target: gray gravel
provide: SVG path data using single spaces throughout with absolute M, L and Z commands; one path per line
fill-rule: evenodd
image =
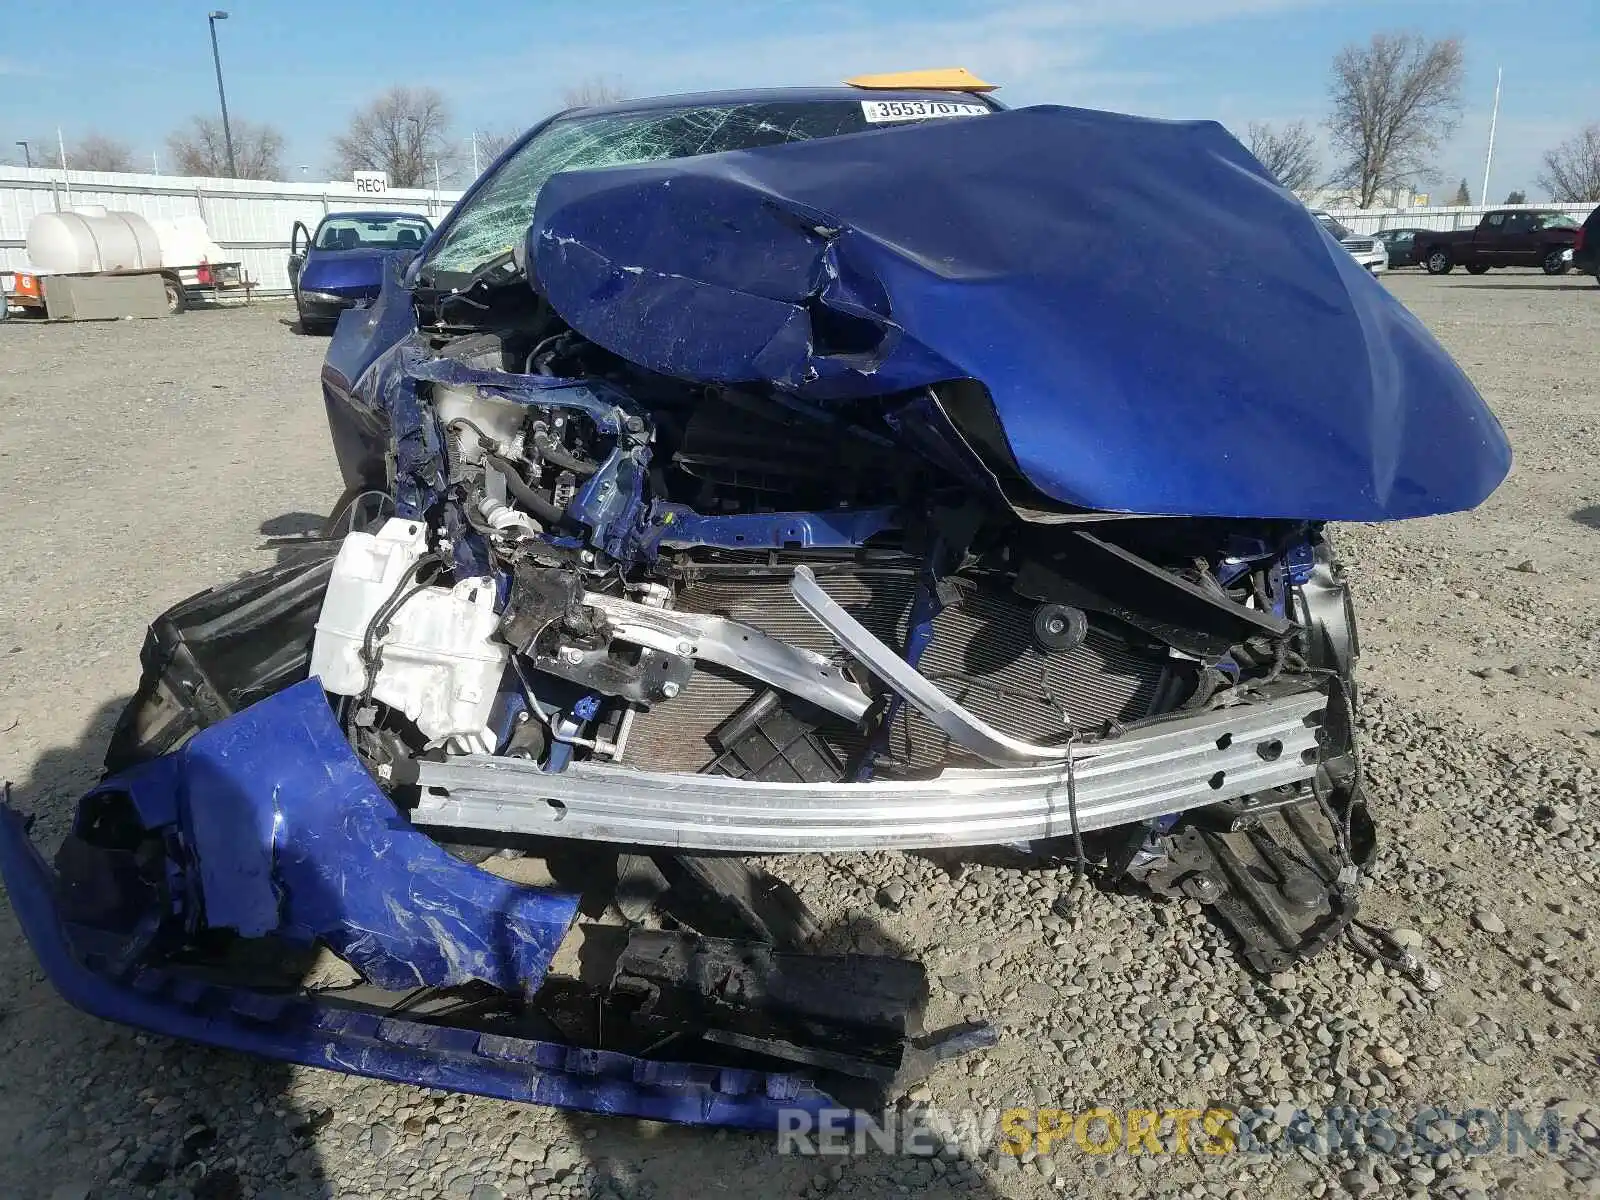
M 138 1034 L 77 1015 L 42 981 L 7 909 L 0 904 L 0 1196 L 431 1197 L 794 1195 L 1149 1195 L 1201 1197 L 1600 1195 L 1599 987 L 1600 865 L 1593 819 L 1600 799 L 1600 584 L 1600 297 L 1592 282 L 1501 271 L 1483 279 L 1392 277 L 1390 285 L 1456 353 L 1506 424 L 1519 454 L 1514 476 L 1479 513 L 1340 533 L 1361 592 L 1365 745 L 1383 846 L 1365 909 L 1445 976 L 1436 994 L 1340 949 L 1270 981 L 1253 978 L 1195 904 L 1076 891 L 1070 873 L 899 854 L 786 860 L 775 864 L 828 920 L 833 944 L 920 954 L 935 981 L 934 1022 L 986 1014 L 1005 1028 L 994 1052 L 943 1067 L 910 1100 L 943 1111 L 1010 1106 L 1202 1107 L 1212 1099 L 1275 1111 L 1258 1136 L 1283 1139 L 1293 1110 L 1346 1104 L 1397 1109 L 1557 1105 L 1578 1136 L 1560 1157 L 1467 1156 L 1411 1143 L 1391 1153 L 1088 1156 L 1071 1145 L 1023 1161 L 956 1138 L 940 1156 L 777 1157 L 767 1138 L 581 1117 L 271 1065 Z M 338 491 L 314 380 L 325 342 L 295 335 L 282 305 L 86 327 L 0 325 L 0 518 L 13 567 L 0 616 L 0 769 L 48 842 L 59 836 L 137 674 L 137 650 L 148 618 L 191 591 L 271 561 L 260 536 L 324 511 Z

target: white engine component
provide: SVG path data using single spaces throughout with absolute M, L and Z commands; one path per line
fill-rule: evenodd
M 466 420 L 514 454 L 517 450 L 519 432 L 527 416 L 527 408 L 513 402 L 493 397 L 481 397 L 475 387 L 436 386 L 432 391 L 435 411 L 441 423 L 447 427 L 455 420 Z M 461 461 L 477 464 L 483 456 L 476 435 L 459 427 L 453 431 Z
M 373 643 L 382 650 L 372 697 L 404 713 L 430 741 L 458 738 L 464 749 L 491 752 L 496 741 L 487 723 L 507 662 L 510 649 L 496 638 L 495 586 L 490 579 L 468 579 L 451 587 L 424 587 L 389 617 L 387 634 Z M 369 623 L 400 586 L 407 572 L 427 551 L 426 530 L 421 522 L 392 517 L 376 534 L 351 533 L 337 555 L 316 627 L 310 669 L 328 693 L 357 697 L 367 688 L 367 666 L 361 650 Z M 408 580 L 402 594 L 415 585 Z

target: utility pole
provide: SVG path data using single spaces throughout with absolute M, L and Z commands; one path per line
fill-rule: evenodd
M 64 138 L 60 127 L 58 126 L 57 133 L 59 158 L 62 171 L 67 203 L 70 209 L 72 203 L 72 199 L 70 179 L 67 156 L 65 151 Z
M 216 21 L 229 19 L 228 11 L 215 10 L 208 13 L 208 22 L 213 50 L 214 63 L 219 94 L 229 173 L 232 178 L 238 177 L 227 109 L 216 29 Z
M 473 167 L 473 179 L 477 178 L 480 170 L 479 163 L 479 156 L 478 141 L 475 129 L 471 136 L 472 155 Z
M 1480 202 L 1485 205 L 1490 204 L 1489 189 L 1499 106 L 1501 97 L 1502 69 L 1497 67 L 1497 78 L 1490 124 L 1483 185 L 1483 189 L 1480 195 Z
M 31 167 L 31 151 L 29 142 L 25 140 L 18 140 L 15 144 L 19 146 L 24 150 L 25 158 L 25 166 Z

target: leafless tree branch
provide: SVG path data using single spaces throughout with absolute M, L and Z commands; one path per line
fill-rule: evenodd
M 132 150 L 126 143 L 92 131 L 67 150 L 69 168 L 76 170 L 120 172 L 130 172 L 135 169 Z
M 475 136 L 481 166 L 486 166 L 521 135 L 518 131 L 477 130 Z
M 462 153 L 451 133 L 451 115 L 444 97 L 434 88 L 395 86 L 352 115 L 347 131 L 333 140 L 335 171 L 346 176 L 357 170 L 385 171 L 391 186 L 399 188 L 429 187 L 434 184 L 436 163 L 440 181 L 455 181 Z
M 1552 200 L 1593 202 L 1600 201 L 1600 123 L 1590 123 L 1576 135 L 1543 155 L 1543 168 L 1537 178 L 1538 186 L 1548 193 Z
M 227 178 L 230 174 L 224 129 L 220 121 L 210 117 L 196 116 L 188 125 L 167 136 L 167 147 L 177 175 Z M 273 126 L 234 118 L 229 122 L 233 137 L 236 177 L 243 179 L 283 179 L 285 175 L 282 157 L 285 146 L 284 135 Z
M 1346 46 L 1334 57 L 1330 90 L 1332 112 L 1327 123 L 1334 144 L 1343 156 L 1334 181 L 1355 191 L 1363 207 L 1370 205 L 1379 191 L 1425 178 L 1431 173 L 1433 156 L 1460 119 L 1463 60 L 1461 42 L 1453 37 L 1430 42 L 1418 33 L 1376 33 L 1367 45 Z
M 1251 152 L 1282 186 L 1298 194 L 1308 194 L 1320 184 L 1321 165 L 1313 135 L 1305 121 L 1295 121 L 1276 128 L 1267 123 L 1251 122 L 1247 130 L 1248 145 Z
M 628 98 L 628 92 L 599 75 L 563 88 L 561 94 L 563 106 L 567 108 L 586 107 L 612 104 Z

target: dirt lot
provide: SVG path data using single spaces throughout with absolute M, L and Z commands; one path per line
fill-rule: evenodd
M 1384 849 L 1365 906 L 1446 977 L 1436 994 L 1339 948 L 1289 975 L 1253 979 L 1195 907 L 1072 889 L 1071 875 L 896 855 L 787 861 L 782 868 L 852 944 L 918 952 L 936 979 L 936 1019 L 985 1013 L 1006 1028 L 995 1052 L 944 1068 L 913 1099 L 948 1113 L 1013 1105 L 1173 1109 L 1222 1102 L 1275 1111 L 1261 1138 L 1280 1147 L 1295 1109 L 1391 1108 L 1408 1136 L 1391 1152 L 1093 1155 L 1066 1139 L 1051 1156 L 1016 1158 L 954 1138 L 938 1157 L 780 1158 L 768 1139 L 587 1118 L 281 1067 L 137 1034 L 77 1015 L 43 982 L 6 906 L 0 904 L 0 1196 L 641 1196 L 882 1194 L 1267 1196 L 1600 1194 L 1599 871 L 1594 823 L 1600 796 L 1600 291 L 1592 281 L 1503 272 L 1481 279 L 1392 276 L 1390 284 L 1457 356 L 1502 419 L 1518 452 L 1513 476 L 1479 513 L 1342 532 L 1363 618 L 1364 734 Z M 315 380 L 325 342 L 293 333 L 282 305 L 90 326 L 0 325 L 0 536 L 16 568 L 0 609 L 0 772 L 48 845 L 63 833 L 76 797 L 93 780 L 110 724 L 135 685 L 144 624 L 174 600 L 272 560 L 262 533 L 301 528 L 338 493 Z M 1556 1155 L 1454 1149 L 1448 1131 L 1410 1131 L 1418 1109 L 1518 1108 L 1534 1119 L 1551 1104 L 1565 1133 Z

